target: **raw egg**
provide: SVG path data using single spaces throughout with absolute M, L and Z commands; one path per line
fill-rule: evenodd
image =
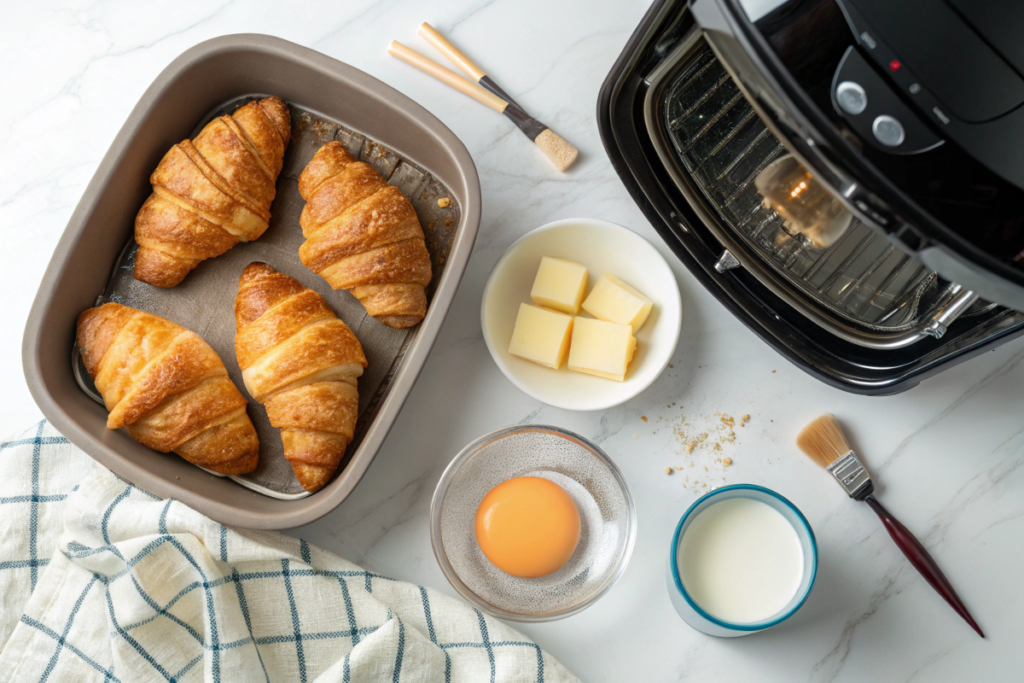
M 573 500 L 561 486 L 545 478 L 530 476 L 507 479 L 493 488 L 485 495 L 478 508 L 475 518 L 475 533 L 478 544 L 485 556 L 502 571 L 521 578 L 534 578 L 547 575 L 559 569 L 571 558 L 580 540 L 581 530 L 580 514 Z

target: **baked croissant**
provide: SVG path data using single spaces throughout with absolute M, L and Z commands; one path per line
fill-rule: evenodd
M 360 300 L 369 315 L 392 327 L 403 328 L 417 324 L 425 316 L 427 301 L 425 289 L 433 275 L 423 232 L 413 206 L 398 188 L 387 184 L 382 176 L 369 164 L 354 160 L 340 142 L 331 141 L 319 150 L 301 174 L 298 186 L 301 195 L 307 202 L 300 217 L 300 225 L 307 240 L 299 249 L 300 260 L 310 269 L 326 279 L 333 288 L 348 290 Z
M 346 324 L 340 320 L 318 294 L 266 264 L 257 262 L 247 266 L 241 276 L 235 304 L 236 330 L 235 349 L 245 385 L 251 396 L 265 406 L 271 425 L 280 428 L 285 457 L 290 461 L 299 483 L 308 491 L 316 491 L 326 484 L 338 467 L 353 436 L 358 412 L 357 381 L 367 364 L 361 344 Z
M 215 351 L 198 335 L 164 318 L 115 303 L 108 303 L 83 312 L 77 321 L 77 341 L 87 370 L 93 378 L 109 412 L 107 423 L 109 429 L 126 428 L 129 434 L 144 445 L 162 452 L 174 451 L 191 463 L 224 474 L 250 473 L 258 465 L 259 447 L 257 434 L 246 412 L 247 401 L 231 381 L 223 363 Z
M 269 226 L 271 204 L 275 196 L 275 184 L 282 167 L 284 153 L 291 137 L 290 116 L 287 105 L 276 96 L 245 104 L 232 115 L 218 117 L 206 125 L 195 139 L 178 143 L 168 151 L 151 176 L 153 192 L 140 209 L 135 221 L 135 238 L 139 246 L 135 259 L 135 278 L 159 287 L 174 287 L 203 260 L 221 255 L 240 241 L 247 242 L 259 238 Z

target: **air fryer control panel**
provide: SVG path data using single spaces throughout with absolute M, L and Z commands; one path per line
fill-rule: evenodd
M 938 244 L 1010 282 L 1024 286 L 1024 0 L 787 0 L 751 24 L 791 78 L 801 96 L 793 101 L 812 105 L 839 135 L 834 153 L 851 156 L 851 163 L 873 167 L 874 185 L 880 179 L 913 203 L 900 205 L 901 221 L 878 223 L 913 251 Z M 717 0 L 735 7 L 736 0 Z
M 896 95 L 889 84 L 869 65 L 857 47 L 849 46 L 836 72 L 832 85 L 833 103 L 837 110 L 858 133 L 859 137 L 878 149 L 895 154 L 916 154 L 936 148 L 944 142 L 921 118 L 919 114 Z
M 942 125 L 951 117 L 970 123 L 982 123 L 1003 116 L 1024 103 L 1024 80 L 1005 59 L 944 0 L 841 0 L 846 17 L 865 52 L 891 75 L 894 82 Z M 975 4 L 1000 4 L 975 0 Z M 912 93 L 909 88 L 914 83 L 919 86 Z

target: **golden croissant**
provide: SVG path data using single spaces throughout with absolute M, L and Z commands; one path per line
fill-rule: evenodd
M 335 289 L 347 289 L 360 300 L 369 315 L 392 327 L 403 328 L 417 324 L 425 316 L 427 305 L 425 288 L 431 280 L 432 270 L 423 232 L 413 206 L 398 188 L 387 184 L 382 176 L 369 164 L 354 160 L 340 142 L 332 141 L 319 150 L 301 174 L 298 186 L 301 195 L 307 202 L 299 219 L 306 241 L 299 249 L 300 258 L 307 267 L 321 276 Z
M 139 246 L 135 259 L 135 278 L 159 287 L 174 287 L 203 260 L 221 255 L 240 241 L 247 242 L 259 238 L 268 227 L 276 182 L 291 135 L 289 109 L 280 98 L 271 97 L 245 104 L 232 115 L 218 117 L 206 125 L 195 139 L 178 143 L 167 152 L 151 176 L 153 192 L 140 209 L 135 221 L 135 238 Z
M 235 304 L 236 330 L 235 349 L 245 385 L 251 396 L 265 406 L 271 425 L 280 428 L 285 457 L 290 461 L 299 483 L 308 491 L 315 491 L 324 486 L 337 469 L 353 436 L 358 412 L 357 381 L 367 364 L 361 344 L 346 324 L 340 320 L 318 294 L 266 264 L 257 262 L 246 267 L 241 276 Z
M 109 412 L 107 427 L 111 429 L 126 428 L 129 434 L 144 445 L 162 452 L 174 451 L 191 463 L 224 474 L 250 473 L 258 465 L 259 447 L 257 434 L 246 412 L 247 401 L 230 379 L 223 363 L 215 351 L 198 335 L 164 318 L 115 303 L 108 303 L 82 312 L 77 325 L 77 341 L 87 370 L 93 378 Z

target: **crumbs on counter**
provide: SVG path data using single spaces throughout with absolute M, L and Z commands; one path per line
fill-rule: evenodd
M 451 204 L 451 200 L 446 197 L 437 199 L 437 205 L 441 208 L 446 208 Z
M 648 421 L 648 418 L 645 416 L 641 416 L 641 420 L 645 423 L 649 422 Z
M 659 416 L 655 422 L 669 422 L 671 431 L 676 439 L 680 455 L 690 456 L 679 466 L 665 467 L 665 475 L 690 469 L 699 464 L 709 476 L 717 476 L 724 474 L 723 470 L 733 465 L 733 457 L 725 457 L 728 452 L 733 450 L 737 443 L 736 426 L 744 426 L 751 418 L 750 414 L 744 412 L 740 417 L 724 412 L 712 413 L 679 413 L 675 418 Z M 715 483 L 709 479 L 704 481 L 695 476 L 693 481 L 688 475 L 681 475 L 683 488 L 700 490 L 711 487 L 715 489 Z M 655 427 L 654 433 L 660 432 L 661 427 Z M 665 406 L 672 409 L 675 403 Z M 722 481 L 727 483 L 727 478 L 723 476 Z M 711 463 L 717 467 L 711 468 Z
M 634 433 L 630 436 L 632 436 L 632 439 L 638 439 L 638 434 Z

